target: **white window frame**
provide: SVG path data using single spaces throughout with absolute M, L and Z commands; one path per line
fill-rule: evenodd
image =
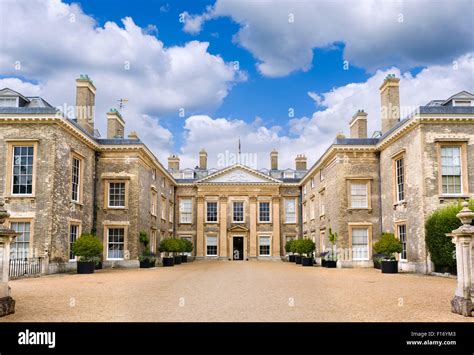
M 109 226 L 111 227 L 106 227 L 107 235 L 107 252 L 106 250 L 107 256 L 107 260 L 124 260 L 124 257 L 120 258 L 113 258 L 109 257 L 109 248 L 110 244 L 122 244 L 123 246 L 123 256 L 125 256 L 125 245 L 126 233 L 126 229 L 125 227 L 113 226 Z M 113 242 L 115 243 L 110 243 L 110 230 L 112 230 L 113 229 L 119 229 L 123 230 L 123 242 L 121 243 Z
M 284 204 L 285 210 L 285 223 L 288 224 L 296 224 L 297 222 L 297 210 L 296 205 L 297 207 L 297 202 L 295 198 L 286 198 L 284 202 L 285 202 L 285 206 Z M 294 211 L 290 214 L 289 215 L 289 211 L 288 204 L 292 202 Z M 292 216 L 292 218 L 288 218 L 291 216 Z
M 368 209 L 369 207 L 369 183 L 367 182 L 355 181 L 351 181 L 350 185 L 351 193 L 351 208 L 354 209 Z M 357 206 L 354 203 L 355 200 L 354 197 L 362 197 L 365 196 L 365 202 L 363 205 Z M 355 194 L 354 188 L 357 186 L 365 186 L 365 195 L 361 194 Z
M 403 249 L 401 253 L 399 253 L 400 262 L 401 261 L 407 261 L 407 228 L 406 224 L 397 224 L 397 234 L 398 238 L 402 244 Z M 402 239 L 401 227 L 405 228 L 404 229 L 404 238 Z M 404 255 L 402 254 L 405 254 L 405 258 L 401 257 Z
M 166 220 L 166 209 L 167 205 L 166 198 L 162 196 L 161 199 L 162 203 L 161 218 L 162 220 Z
M 12 147 L 11 160 L 12 158 L 11 167 L 11 192 L 12 196 L 32 196 L 34 192 L 35 167 L 36 150 L 36 146 L 33 144 L 13 144 Z M 13 189 L 15 178 L 14 170 L 15 168 L 15 148 L 33 148 L 33 156 L 32 154 L 33 160 L 31 166 L 31 193 L 23 193 L 19 192 L 15 193 Z M 28 176 L 30 174 L 17 174 L 20 175 L 24 175 Z M 20 155 L 21 158 L 24 155 Z M 29 155 L 26 156 L 29 157 Z M 26 165 L 29 166 L 29 164 Z
M 296 177 L 295 176 L 295 172 L 293 171 L 284 171 L 283 174 L 283 178 L 288 178 L 288 179 Z
M 310 220 L 314 220 L 315 218 L 315 200 L 314 198 L 310 200 Z
M 403 155 L 396 159 L 395 160 L 395 173 L 396 195 L 396 199 L 397 203 L 405 201 L 406 188 L 405 187 L 405 176 L 406 172 L 405 167 L 405 156 Z M 400 199 L 400 195 L 402 195 L 403 199 Z M 401 175 L 400 173 L 401 170 Z
M 71 180 L 71 200 L 74 202 L 79 203 L 81 199 L 80 192 L 81 194 L 81 186 L 82 182 L 81 179 L 82 159 L 79 158 L 75 156 L 72 156 Z M 78 163 L 77 174 L 77 184 L 74 183 L 75 173 L 74 174 L 75 168 L 75 161 L 79 162 Z M 76 199 L 72 198 L 75 193 L 76 195 Z
M 109 181 L 107 185 L 108 192 L 107 195 L 108 204 L 108 208 L 113 209 L 122 209 L 126 208 L 127 200 L 126 202 L 127 196 L 126 198 L 127 190 L 127 183 L 124 181 Z M 112 206 L 110 205 L 111 199 L 111 185 L 113 184 L 123 184 L 123 185 L 124 194 L 123 205 L 116 206 Z
M 258 222 L 261 223 L 272 223 L 272 205 L 271 201 L 258 201 Z M 261 217 L 261 204 L 264 203 L 268 204 L 268 220 L 262 220 Z
M 24 232 L 26 232 L 25 228 L 21 231 L 21 235 L 17 237 L 11 245 L 10 250 L 10 259 L 24 259 L 25 257 L 17 258 L 13 258 L 11 254 L 15 253 L 15 256 L 18 256 L 18 246 L 21 242 L 23 253 L 26 250 L 26 258 L 30 258 L 30 252 L 32 240 L 32 222 L 28 220 L 29 221 L 21 220 L 13 220 L 9 222 L 10 228 L 18 232 L 18 229 L 14 229 L 14 224 L 18 225 L 22 224 L 24 228 L 28 224 L 28 240 L 26 243 L 24 240 Z M 26 245 L 26 249 L 25 249 L 24 245 Z
M 440 147 L 441 171 L 441 190 L 443 195 L 448 196 L 462 196 L 464 192 L 463 191 L 463 157 L 462 146 L 456 145 L 446 145 Z M 443 168 L 443 163 L 442 165 L 443 157 L 443 150 L 445 149 L 458 149 L 459 151 L 459 165 L 460 175 L 459 173 L 460 181 L 460 192 L 458 193 L 444 192 L 443 189 L 444 184 L 443 181 L 443 177 L 446 176 L 457 176 L 455 175 L 444 175 L 442 170 Z
M 233 201 L 232 204 L 232 222 L 235 223 L 245 223 L 245 202 L 243 201 Z M 234 214 L 235 208 L 235 204 L 237 203 L 241 203 L 242 205 L 242 219 L 241 221 L 237 220 L 235 220 L 235 212 Z
M 77 261 L 77 256 L 73 254 L 72 246 L 75 241 L 79 238 L 80 234 L 80 224 L 78 223 L 70 223 L 69 228 L 69 235 L 68 239 L 69 243 L 69 260 L 70 262 L 75 261 Z M 76 233 L 74 241 L 72 241 L 72 228 L 75 227 L 76 229 Z M 71 258 L 71 255 L 74 255 L 74 258 Z
M 351 230 L 351 240 L 352 246 L 351 244 L 352 252 L 352 260 L 355 261 L 368 261 L 370 257 L 370 250 L 369 252 L 370 242 L 370 231 L 368 227 L 362 226 L 353 226 Z M 365 230 L 366 232 L 367 244 L 366 242 L 367 250 L 367 257 L 365 258 L 358 258 L 354 257 L 354 231 L 357 230 Z M 356 244 L 359 245 L 363 245 L 361 244 Z
M 324 196 L 324 192 L 321 192 L 319 195 L 319 209 L 320 217 L 326 216 L 325 215 L 325 205 Z
M 209 200 L 211 201 L 206 201 L 206 212 L 205 210 L 206 216 L 206 223 L 214 223 L 212 224 L 218 223 L 219 217 L 219 206 L 217 201 Z M 215 204 L 216 208 L 216 220 L 214 221 L 212 221 L 208 219 L 209 215 L 208 214 L 208 210 L 209 204 Z
M 15 107 L 19 107 L 19 97 L 0 97 L 0 107 Z M 14 99 L 15 103 L 13 106 L 11 105 L 3 105 L 2 102 L 8 101 L 12 102 Z
M 259 256 L 265 256 L 263 257 L 271 256 L 271 244 L 272 240 L 270 235 L 262 235 L 260 236 L 259 237 L 259 243 L 258 248 Z M 261 251 L 261 247 L 263 246 L 268 246 L 268 254 L 262 254 Z M 262 244 L 262 239 L 268 239 L 268 244 Z
M 179 220 L 180 224 L 192 224 L 193 216 L 193 203 L 192 198 L 188 197 L 185 198 L 183 197 L 179 199 Z M 189 202 L 189 211 L 184 211 L 185 206 L 184 202 Z M 189 216 L 189 221 L 188 218 L 184 219 L 183 216 Z
M 217 236 L 212 235 L 208 236 L 210 235 L 206 236 L 206 256 L 218 256 L 218 253 L 219 241 Z M 208 246 L 215 246 L 216 248 L 216 253 L 214 254 L 209 254 L 208 251 Z M 213 244 L 209 244 L 209 238 L 215 238 L 215 245 Z

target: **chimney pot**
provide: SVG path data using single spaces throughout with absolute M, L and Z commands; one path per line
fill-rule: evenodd
M 393 74 L 388 74 L 380 87 L 381 103 L 381 120 L 382 134 L 389 130 L 400 121 L 400 110 L 399 87 L 399 83 L 400 79 Z
M 173 171 L 179 171 L 180 163 L 180 159 L 177 155 L 173 154 L 171 154 L 168 158 L 168 170 Z

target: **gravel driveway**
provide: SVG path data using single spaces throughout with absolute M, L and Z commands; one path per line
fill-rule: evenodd
M 469 319 L 450 312 L 450 303 L 455 287 L 455 279 L 413 274 L 382 275 L 378 269 L 327 269 L 319 267 L 302 267 L 289 262 L 196 261 L 170 268 L 101 270 L 92 275 L 60 274 L 31 279 L 16 280 L 11 282 L 12 295 L 17 302 L 15 314 L 0 319 L 0 322 L 11 321 L 225 321 L 421 321 L 456 321 L 473 322 Z

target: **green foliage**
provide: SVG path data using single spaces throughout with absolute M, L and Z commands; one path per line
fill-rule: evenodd
M 140 242 L 144 247 L 145 248 L 149 246 L 150 240 L 147 233 L 148 232 L 142 231 L 139 234 L 139 240 Z
M 380 239 L 374 244 L 373 248 L 376 253 L 385 255 L 385 258 L 391 259 L 395 259 L 394 253 L 401 253 L 403 248 L 402 243 L 395 237 L 393 233 L 382 233 Z
M 190 240 L 186 239 L 182 239 L 182 240 L 184 244 L 184 249 L 183 251 L 187 253 L 191 253 L 193 251 L 194 247 L 193 243 Z
M 333 233 L 331 228 L 329 228 L 329 232 L 328 237 L 329 241 L 333 246 L 336 245 L 338 239 L 338 235 L 337 232 L 335 232 Z
M 293 240 L 293 243 L 291 244 L 293 252 L 295 252 L 299 255 L 307 255 L 308 257 L 314 252 L 315 248 L 315 244 L 312 240 L 308 239 L 300 239 L 296 240 Z
M 155 255 L 149 254 L 142 254 L 144 255 L 140 255 L 138 258 L 140 262 L 147 261 L 147 260 L 152 264 L 156 262 L 156 258 Z
M 160 252 L 171 253 L 179 253 L 184 251 L 184 244 L 182 239 L 176 238 L 166 238 L 161 241 L 158 249 L 159 249 Z
M 103 250 L 103 246 L 99 239 L 94 235 L 87 233 L 83 233 L 74 243 L 72 248 L 74 253 L 79 259 L 79 261 L 92 262 L 100 262 Z
M 294 240 L 288 240 L 285 244 L 285 251 L 288 253 L 294 253 Z
M 461 226 L 461 221 L 456 216 L 462 208 L 460 200 L 458 202 L 444 206 L 435 211 L 430 215 L 425 224 L 425 240 L 431 259 L 436 266 L 455 266 L 456 262 L 455 255 L 455 246 L 452 242 L 452 238 L 445 235 L 451 232 Z M 469 200 L 469 206 L 471 210 L 474 210 L 474 200 Z

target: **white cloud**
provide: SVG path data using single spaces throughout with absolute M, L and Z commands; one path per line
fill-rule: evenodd
M 166 47 L 163 42 L 152 35 L 158 31 L 153 25 L 142 28 L 136 25 L 131 17 L 124 18 L 121 24 L 106 22 L 102 28 L 76 4 L 67 5 L 59 0 L 0 1 L 0 10 L 9 16 L 1 16 L 0 37 L 4 39 L 0 56 L 1 75 L 8 78 L 18 77 L 36 81 L 38 85 L 29 84 L 15 79 L 3 80 L 3 84 L 19 91 L 42 96 L 54 105 L 75 105 L 75 79 L 81 74 L 87 74 L 92 78 L 97 89 L 96 125 L 105 133 L 105 112 L 118 104 L 117 99 L 128 98 L 129 104 L 123 115 L 127 122 L 127 130 L 136 130 L 153 149 L 160 151 L 170 149 L 172 136 L 169 131 L 160 126 L 157 117 L 183 109 L 186 114 L 203 112 L 214 109 L 220 105 L 235 83 L 245 79 L 245 75 L 235 71 L 231 63 L 227 63 L 219 56 L 208 53 L 208 42 L 191 41 L 182 46 Z
M 400 98 L 402 114 L 408 115 L 418 106 L 422 106 L 434 99 L 445 99 L 462 90 L 474 91 L 474 79 L 472 69 L 474 65 L 474 54 L 470 53 L 456 59 L 457 67 L 450 65 L 441 65 L 429 66 L 414 76 L 395 67 L 385 70 L 378 71 L 365 82 L 348 84 L 320 94 L 312 93 L 312 98 L 325 109 L 314 112 L 312 116 L 294 119 L 289 122 L 290 135 L 283 135 L 279 126 L 264 126 L 259 118 L 250 124 L 240 120 L 233 120 L 222 118 L 214 119 L 208 116 L 193 116 L 187 119 L 185 124 L 186 140 L 182 150 L 183 166 L 194 167 L 198 161 L 198 151 L 202 148 L 206 148 L 211 168 L 215 166 L 219 154 L 224 154 L 226 150 L 236 153 L 239 137 L 242 143 L 242 152 L 256 154 L 259 168 L 269 168 L 270 161 L 269 154 L 274 147 L 279 151 L 280 168 L 294 168 L 294 159 L 297 154 L 304 153 L 308 158 L 308 164 L 314 163 L 333 141 L 338 132 L 342 132 L 349 136 L 349 121 L 358 109 L 364 109 L 368 114 L 368 126 L 369 136 L 376 130 L 380 130 L 380 99 L 379 88 L 387 74 L 393 73 L 400 77 Z
M 231 17 L 241 28 L 235 36 L 235 40 L 254 55 L 259 61 L 258 68 L 263 75 L 271 77 L 284 76 L 296 70 L 307 70 L 311 68 L 314 48 L 326 48 L 337 42 L 345 42 L 344 58 L 352 65 L 363 67 L 373 72 L 378 69 L 394 65 L 403 69 L 419 66 L 445 63 L 452 58 L 473 50 L 472 33 L 472 0 L 440 0 L 432 3 L 424 1 L 371 0 L 359 1 L 253 1 L 217 0 L 214 6 L 201 15 L 188 15 L 184 27 L 185 31 L 195 34 L 200 31 L 205 21 L 222 16 Z

